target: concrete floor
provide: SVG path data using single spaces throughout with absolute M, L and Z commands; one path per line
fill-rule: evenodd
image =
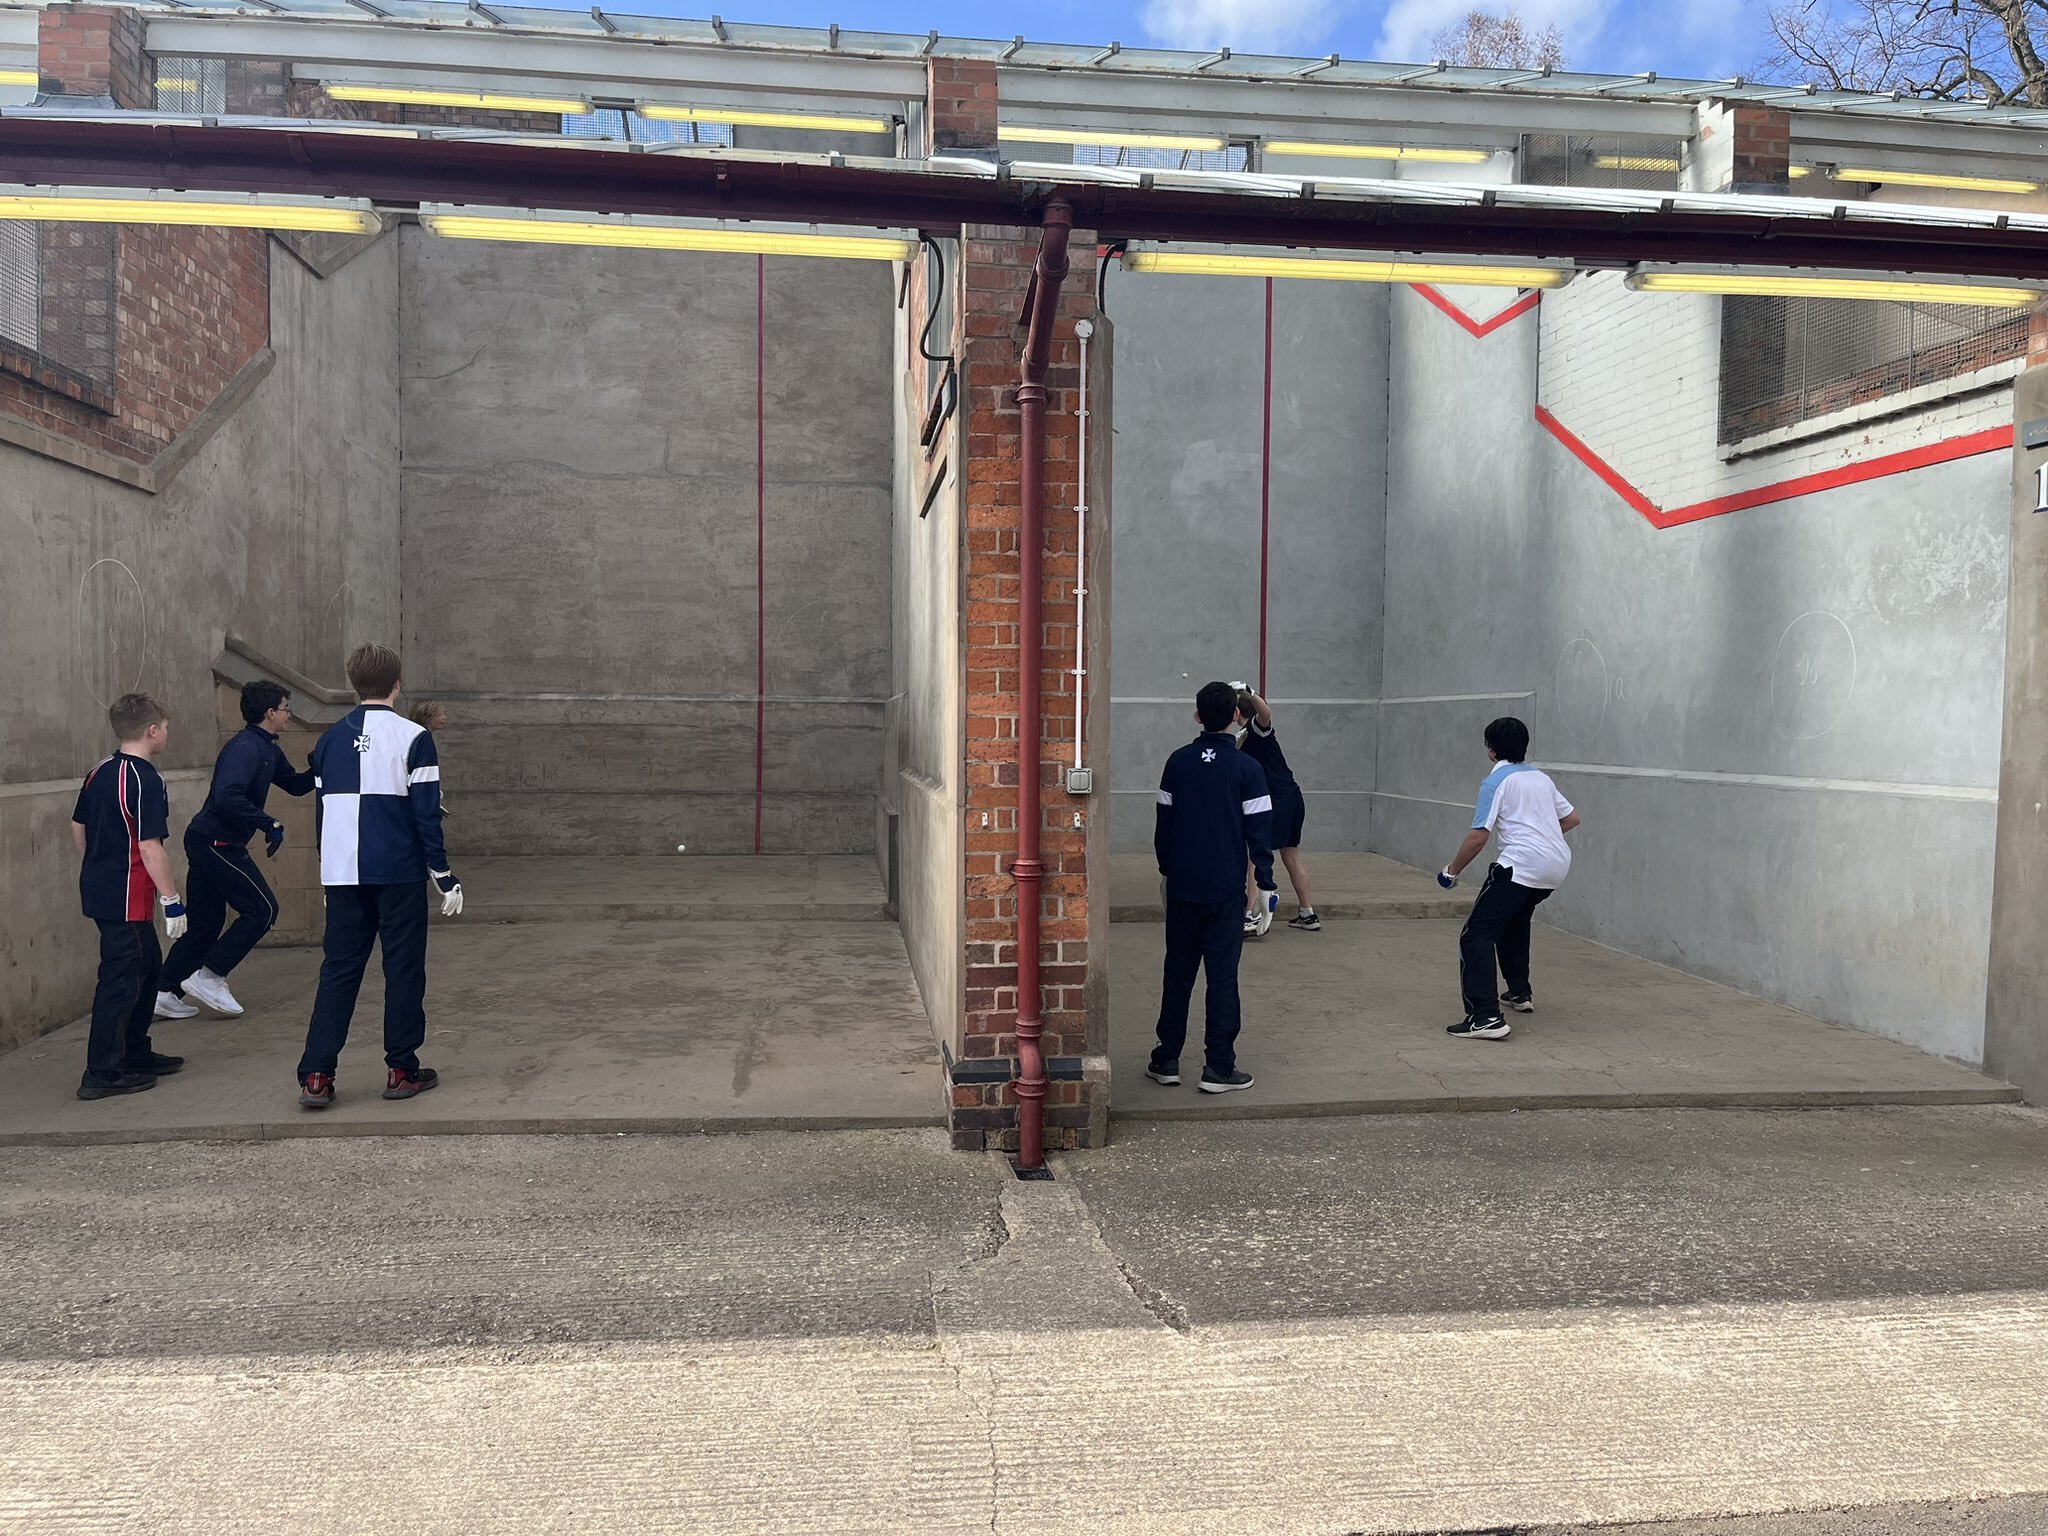
M 1156 922 L 1112 925 L 1111 1044 L 1114 1115 L 1126 1119 L 1608 1106 L 1838 1105 L 1860 1103 L 1957 1103 L 2018 1100 L 2017 1090 L 1965 1067 L 1539 926 L 1533 944 L 1537 1014 L 1509 1015 L 1514 1033 L 1503 1041 L 1458 1040 L 1443 1032 L 1461 1014 L 1456 981 L 1458 918 L 1329 919 L 1320 934 L 1275 929 L 1244 947 L 1240 984 L 1244 1015 L 1238 1063 L 1258 1080 L 1250 1092 L 1211 1096 L 1196 1091 L 1204 989 L 1197 982 L 1181 1088 L 1162 1088 L 1143 1077 L 1158 1011 L 1164 929 Z
M 1020 1183 L 999 1158 L 955 1155 L 936 1131 L 664 1137 L 403 1138 L 372 1142 L 0 1149 L 0 1532 L 400 1536 L 612 1532 L 1276 1536 L 1540 1529 L 1956 1499 L 1955 1523 L 1803 1520 L 1706 1532 L 1858 1536 L 1955 1529 L 2020 1536 L 2047 1486 L 2048 1115 L 1983 1106 L 1789 1113 L 1643 1111 L 1135 1126 L 1109 1151 L 1054 1157 L 1055 1182 Z
M 1325 918 L 1464 918 L 1477 891 L 1471 884 L 1449 893 L 1441 890 L 1430 875 L 1374 854 L 1313 854 L 1308 863 L 1318 913 Z M 1112 922 L 1161 922 L 1157 866 L 1149 853 L 1114 855 L 1112 865 Z M 1283 901 L 1282 920 L 1295 912 L 1295 894 L 1283 868 L 1275 867 Z
M 0 1142 L 126 1140 L 526 1131 L 937 1125 L 944 1117 L 940 1058 L 896 927 L 880 918 L 881 890 L 871 859 L 479 860 L 463 870 L 468 905 L 462 918 L 435 922 L 430 949 L 426 1063 L 441 1072 L 442 1086 L 418 1100 L 382 1101 L 381 982 L 373 962 L 340 1071 L 337 1104 L 322 1113 L 297 1108 L 294 1072 L 321 957 L 316 949 L 261 948 L 233 976 L 245 1016 L 159 1023 L 156 1048 L 189 1057 L 186 1069 L 143 1095 L 81 1104 L 73 1094 L 83 1061 L 83 1020 L 0 1058 Z

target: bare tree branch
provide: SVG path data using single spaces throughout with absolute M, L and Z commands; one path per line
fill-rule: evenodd
M 2048 42 L 2048 0 L 1778 0 L 1768 14 L 1770 50 L 1757 73 L 1796 71 L 1833 88 L 1876 92 L 1897 91 L 1920 98 L 2048 105 L 2048 59 L 2044 59 L 2044 42 Z
M 1474 8 L 1457 24 L 1434 33 L 1429 43 L 1435 57 L 1455 66 L 1512 69 L 1562 69 L 1565 65 L 1563 38 L 1555 25 L 1534 33 L 1517 8 L 1511 6 L 1501 15 Z

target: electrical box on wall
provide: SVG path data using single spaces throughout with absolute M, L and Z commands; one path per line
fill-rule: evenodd
M 1069 794 L 1084 795 L 1092 792 L 1092 770 L 1085 767 L 1076 767 L 1068 769 L 1066 777 L 1066 786 Z

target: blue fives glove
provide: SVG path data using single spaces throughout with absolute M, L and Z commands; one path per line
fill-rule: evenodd
M 1265 909 L 1269 914 L 1278 912 L 1279 896 L 1277 886 L 1265 889 L 1261 893 L 1262 898 Z
M 272 821 L 265 830 L 266 850 L 266 858 L 274 858 L 285 841 L 285 828 L 281 822 Z
M 1441 888 L 1448 890 L 1456 887 L 1458 883 L 1458 877 L 1450 872 L 1450 868 L 1446 867 L 1436 875 L 1436 880 Z
M 183 937 L 188 925 L 187 911 L 181 900 L 175 895 L 158 897 L 163 916 L 166 937 L 174 941 Z

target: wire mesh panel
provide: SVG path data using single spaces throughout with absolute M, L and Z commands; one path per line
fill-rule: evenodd
M 1219 150 L 1203 150 L 1160 148 L 1137 148 L 1109 145 L 1079 145 L 1074 147 L 1072 158 L 1075 164 L 1117 167 L 1144 170 L 1184 170 L 1234 172 L 1247 170 L 1249 162 L 1249 151 L 1246 145 L 1230 144 Z
M 612 109 L 601 109 L 585 114 L 565 115 L 561 121 L 564 136 L 636 143 L 659 144 L 677 143 L 732 147 L 734 143 L 734 130 L 731 124 L 691 121 L 660 121 L 647 118 L 635 112 Z
M 36 351 L 39 343 L 40 225 L 30 221 L 0 220 L 0 339 L 29 352 Z
M 1523 137 L 1522 180 L 1539 185 L 1651 191 L 1674 190 L 1679 186 L 1680 140 L 1630 135 L 1586 135 L 1530 134 Z
M 225 59 L 164 57 L 156 60 L 155 103 L 158 110 L 163 112 L 217 115 L 227 112 L 227 67 Z
M 1723 328 L 1719 439 L 1729 442 L 1970 373 L 2026 354 L 2028 327 L 2027 312 L 2004 307 L 1915 304 L 1885 301 L 1731 296 L 1722 300 Z

